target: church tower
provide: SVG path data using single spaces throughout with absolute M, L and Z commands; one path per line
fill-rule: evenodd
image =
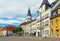
M 31 21 L 32 19 L 32 17 L 30 7 L 28 9 L 27 19 L 26 17 L 27 21 Z

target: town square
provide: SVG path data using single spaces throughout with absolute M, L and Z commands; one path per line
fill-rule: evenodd
M 9 37 L 0 37 L 0 41 L 60 41 L 60 38 L 47 38 L 45 39 L 46 38 L 41 39 L 43 38 L 31 37 L 25 37 L 15 36 L 11 36 Z
M 0 0 L 0 4 L 1 2 L 0 7 L 0 41 L 60 41 L 60 0 Z

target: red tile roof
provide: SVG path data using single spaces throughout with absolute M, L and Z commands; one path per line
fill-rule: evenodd
M 3 28 L 6 30 L 11 30 L 15 28 L 15 26 L 9 25 Z
M 24 22 L 19 25 L 21 26 L 22 25 L 26 25 L 32 22 L 30 21 L 26 22 Z
M 21 23 L 20 26 L 22 25 L 26 25 L 36 20 L 35 18 L 34 20 L 25 22 Z

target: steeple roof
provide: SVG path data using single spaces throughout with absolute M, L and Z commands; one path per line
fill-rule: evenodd
M 44 4 L 50 5 L 51 4 L 47 1 L 49 0 L 43 0 L 43 1 L 40 7 Z
M 27 16 L 31 16 L 31 12 L 30 7 L 29 7 Z

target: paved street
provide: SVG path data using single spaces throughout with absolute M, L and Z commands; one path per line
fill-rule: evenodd
M 39 38 L 35 38 L 27 37 L 22 37 L 16 36 L 18 37 L 13 36 L 9 36 L 11 37 L 0 37 L 0 41 L 59 41 L 60 39 L 58 38 L 59 39 L 52 38 L 54 39 L 48 38 L 46 39 L 42 38 L 44 39 Z

